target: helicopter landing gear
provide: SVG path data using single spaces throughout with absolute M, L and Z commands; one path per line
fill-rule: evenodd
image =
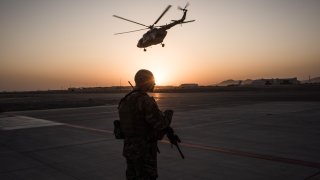
M 144 47 L 144 52 L 146 52 L 146 49 Z
M 166 46 L 164 45 L 166 44 L 161 43 L 162 47 Z

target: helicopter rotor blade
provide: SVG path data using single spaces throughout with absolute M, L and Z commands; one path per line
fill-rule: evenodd
M 149 26 L 136 22 L 122 17 L 115 15 L 112 16 L 126 21 L 127 21 L 137 24 L 144 26 L 149 28 Z
M 153 25 L 157 24 L 158 22 L 163 16 L 163 15 L 173 6 L 169 5 L 167 7 L 160 16 L 155 22 Z
M 113 34 L 116 35 L 128 33 L 140 31 L 145 30 L 150 28 L 144 28 L 142 29 L 141 29 L 129 31 L 117 33 Z

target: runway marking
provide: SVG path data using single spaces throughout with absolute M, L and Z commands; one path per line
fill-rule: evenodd
M 65 111 L 74 110 L 85 109 L 89 109 L 104 108 L 114 108 L 118 106 L 117 104 L 115 105 L 111 105 L 107 104 L 109 105 L 94 106 L 86 107 L 72 107 L 66 108 L 50 109 L 45 109 L 33 110 L 29 110 L 19 111 L 20 113 L 23 112 L 46 112 L 48 111 L 53 112 L 60 111 L 58 112 Z
M 217 152 L 245 157 L 249 157 L 259 159 L 267 160 L 272 161 L 285 163 L 290 164 L 298 165 L 315 168 L 320 168 L 320 163 L 307 161 L 294 159 L 287 158 L 276 156 L 248 152 L 232 149 L 223 148 L 210 146 L 197 144 L 191 143 L 181 143 L 181 146 L 193 148 L 200 149 Z M 171 142 L 167 142 L 165 143 L 169 143 Z
M 185 143 L 181 143 L 178 145 L 185 147 L 204 150 L 221 153 L 234 155 L 244 157 L 248 157 L 258 159 L 268 160 L 271 161 L 297 165 L 308 167 L 316 168 L 320 169 L 320 163 L 301 160 L 286 158 L 277 156 L 262 154 L 255 153 L 237 150 L 211 146 L 196 144 L 191 142 L 187 142 Z M 113 134 L 113 131 L 86 127 L 82 126 L 67 124 L 64 125 L 71 127 L 76 128 L 93 131 L 105 133 Z M 167 140 L 162 140 L 158 142 L 169 144 L 171 143 Z
M 63 124 L 66 126 L 75 128 L 80 129 L 88 130 L 98 132 L 106 133 L 113 134 L 113 131 L 106 130 L 93 128 L 76 125 L 70 124 Z
M 35 118 L 24 116 L 10 116 L 8 117 L 4 117 L 0 118 L 0 129 L 3 130 L 9 130 L 22 129 L 40 127 L 51 126 L 62 125 L 62 123 L 59 123 L 47 120 Z

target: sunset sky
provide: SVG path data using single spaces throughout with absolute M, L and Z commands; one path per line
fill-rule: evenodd
M 128 80 L 133 81 L 134 74 L 140 69 L 149 69 L 154 73 L 157 85 L 178 85 L 182 83 L 198 83 L 202 85 L 211 85 L 227 79 L 247 79 L 296 77 L 301 80 L 320 75 L 320 0 L 189 0 L 190 4 L 186 20 L 196 19 L 193 23 L 178 25 L 170 29 L 164 41 L 165 47 L 158 45 L 147 48 L 147 53 L 136 47 L 138 41 L 146 31 L 120 35 L 114 35 L 114 33 L 144 28 L 135 24 L 112 17 L 115 14 L 150 26 L 170 3 L 173 6 L 158 24 L 162 25 L 168 23 L 173 19 L 181 19 L 182 11 L 177 10 L 177 5 L 184 6 L 187 1 L 179 0 L 31 0 L 0 0 L 0 91 L 63 89 L 70 87 L 99 86 L 110 86 L 127 85 Z

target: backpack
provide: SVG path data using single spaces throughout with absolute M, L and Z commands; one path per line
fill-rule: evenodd
M 121 128 L 120 121 L 121 120 L 114 120 L 113 124 L 114 126 L 114 128 L 113 133 L 116 139 L 124 139 L 125 137 L 123 132 Z M 118 105 L 118 110 L 119 110 L 121 103 L 125 101 L 128 96 L 136 92 L 141 91 L 139 90 L 134 90 L 130 92 L 121 99 Z

